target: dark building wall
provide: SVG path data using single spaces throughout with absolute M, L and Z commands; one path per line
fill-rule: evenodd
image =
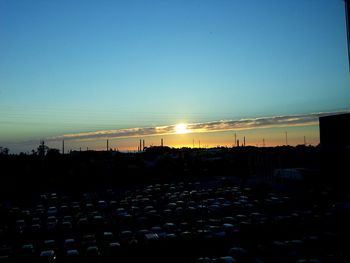
M 322 147 L 329 148 L 345 148 L 350 146 L 350 113 L 335 115 L 321 117 L 319 118 L 320 132 L 320 142 Z

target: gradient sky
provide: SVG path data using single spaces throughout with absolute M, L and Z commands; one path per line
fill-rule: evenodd
M 41 138 L 49 138 L 66 134 L 138 127 L 153 127 L 181 123 L 198 123 L 225 120 L 346 110 L 350 108 L 350 84 L 347 51 L 344 4 L 342 0 L 250 0 L 196 0 L 92 1 L 0 0 L 0 146 L 8 146 L 12 152 L 31 150 Z M 231 133 L 220 132 L 213 134 L 200 134 L 209 144 L 229 145 Z M 305 126 L 298 136 L 313 131 L 309 136 L 317 144 L 318 128 Z M 172 135 L 172 145 L 191 144 L 191 138 L 181 140 L 184 136 Z M 115 141 L 115 144 L 135 149 L 138 139 Z M 96 149 L 101 147 L 101 141 L 90 142 Z M 279 132 L 271 141 L 278 141 L 283 133 Z M 279 129 L 266 130 L 272 135 Z

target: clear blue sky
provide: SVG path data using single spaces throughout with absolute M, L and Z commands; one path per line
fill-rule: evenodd
M 0 145 L 8 142 L 42 138 L 68 133 L 124 128 L 165 125 L 181 122 L 198 122 L 338 110 L 350 108 L 350 86 L 347 56 L 344 4 L 342 0 L 296 0 L 292 1 L 276 0 L 218 0 L 194 0 L 94 1 L 0 0 Z

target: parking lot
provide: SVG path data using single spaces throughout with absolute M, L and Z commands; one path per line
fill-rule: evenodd
M 309 191 L 292 194 L 258 186 L 229 184 L 221 182 L 208 183 L 189 181 L 182 182 L 148 185 L 135 189 L 107 189 L 96 192 L 86 192 L 79 194 L 57 193 L 52 192 L 39 194 L 31 200 L 18 205 L 10 202 L 2 203 L 1 207 L 0 250 L 0 262 L 27 262 L 31 261 L 50 262 L 245 262 L 345 262 L 349 259 L 348 247 L 349 221 L 349 209 L 345 203 L 340 203 L 332 189 L 318 192 Z

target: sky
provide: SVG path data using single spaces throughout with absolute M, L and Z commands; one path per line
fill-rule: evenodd
M 219 145 L 233 146 L 235 133 L 247 137 L 247 143 L 260 146 L 264 137 L 266 146 L 284 144 L 285 131 L 289 134 L 289 144 L 301 144 L 305 135 L 307 142 L 315 145 L 319 143 L 317 115 L 321 114 L 342 112 L 350 110 L 350 84 L 346 37 L 344 2 L 340 0 L 298 0 L 292 1 L 270 0 L 189 0 L 166 0 L 94 1 L 0 0 L 0 146 L 9 147 L 11 152 L 30 151 L 43 139 L 52 147 L 60 147 L 60 140 L 64 139 L 68 148 L 104 149 L 106 139 L 110 140 L 112 147 L 124 150 L 136 150 L 140 139 L 146 139 L 149 145 L 158 145 L 162 136 L 168 146 L 192 146 L 194 141 L 208 147 Z M 187 134 L 177 134 L 175 128 L 178 123 L 188 124 Z M 250 126 L 244 126 L 242 120 L 250 120 Z M 290 116 L 297 116 L 297 124 L 292 121 Z M 278 116 L 284 119 L 283 123 L 276 121 Z M 270 121 L 266 127 L 260 121 Z M 158 127 L 167 127 L 160 133 Z

